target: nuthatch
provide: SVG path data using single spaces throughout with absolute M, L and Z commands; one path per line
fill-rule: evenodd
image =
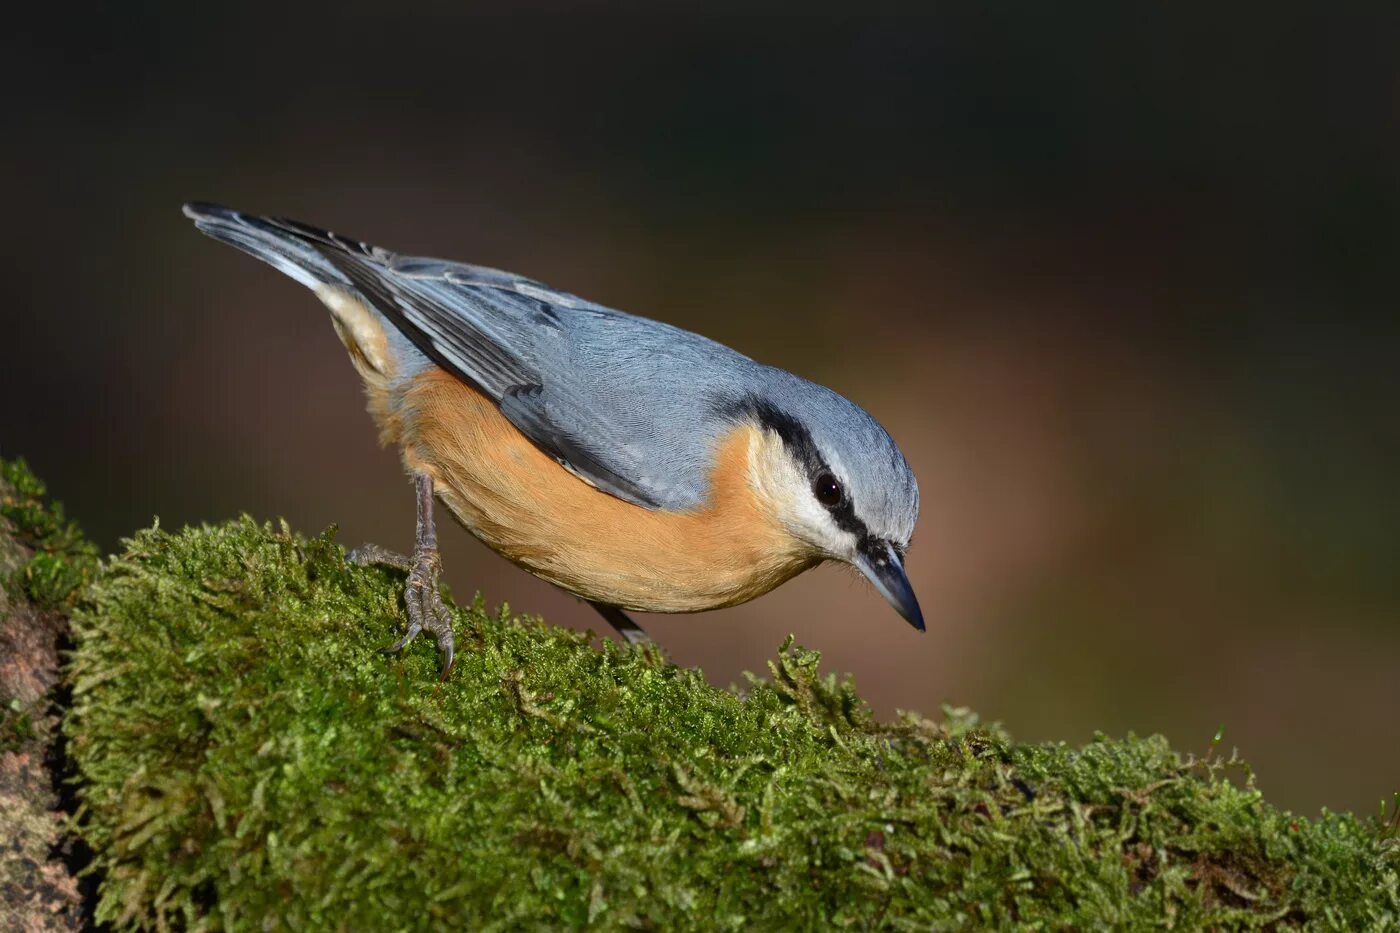
M 435 636 L 447 675 L 454 653 L 450 616 L 437 590 L 440 567 L 433 516 L 434 492 L 471 533 L 515 564 L 593 604 L 631 642 L 647 637 L 622 611 L 691 612 L 743 604 L 824 560 L 838 560 L 856 567 L 915 629 L 924 630 L 923 617 L 902 565 L 920 508 L 916 479 L 896 443 L 865 410 L 825 387 L 762 364 L 697 334 L 608 308 L 507 272 L 435 259 L 403 256 L 294 221 L 248 215 L 210 204 L 190 203 L 183 210 L 202 232 L 257 257 L 309 288 L 321 299 L 367 390 L 369 408 L 385 444 L 396 444 L 417 491 L 417 535 L 411 559 L 370 545 L 351 553 L 353 561 L 395 565 L 407 571 L 408 632 L 388 651 L 400 651 L 423 629 Z

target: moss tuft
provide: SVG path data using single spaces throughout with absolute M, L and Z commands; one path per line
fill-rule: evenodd
M 459 662 L 449 683 L 437 683 L 432 645 L 418 643 L 399 661 L 378 655 L 400 626 L 402 575 L 348 566 L 329 532 L 310 540 L 246 519 L 217 527 L 139 533 L 97 579 L 76 619 L 75 708 L 66 725 L 83 782 L 84 831 L 104 875 L 98 917 L 120 925 L 303 928 L 618 926 L 719 929 L 830 926 L 893 928 L 1312 925 L 1372 929 L 1400 926 L 1400 845 L 1377 824 L 1338 814 L 1307 821 L 1270 807 L 1235 763 L 1184 759 L 1159 738 L 1096 739 L 1084 747 L 1020 745 L 959 709 L 936 721 L 907 713 L 892 725 L 876 722 L 850 685 L 819 673 L 817 654 L 785 643 L 766 680 L 751 679 L 744 696 L 710 687 L 699 673 L 547 625 L 475 604 L 457 611 Z
M 92 577 L 97 567 L 97 550 L 82 534 L 76 523 L 66 519 L 61 503 L 45 501 L 45 485 L 31 472 L 23 459 L 11 461 L 0 459 L 0 520 L 6 523 L 14 541 L 33 552 L 26 562 L 0 582 L 8 591 L 21 595 L 41 609 L 59 609 L 68 605 Z

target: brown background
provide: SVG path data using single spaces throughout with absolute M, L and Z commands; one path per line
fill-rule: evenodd
M 824 567 L 745 607 L 703 616 L 644 620 L 676 657 L 724 684 L 762 666 L 788 631 L 855 678 L 878 711 L 968 704 L 1023 739 L 1087 740 L 1094 732 L 1164 732 L 1179 748 L 1203 750 L 1219 725 L 1259 770 L 1261 788 L 1285 806 L 1365 809 L 1400 786 L 1400 530 L 1396 258 L 1400 240 L 1400 16 L 1377 7 L 1259 14 L 1169 6 L 1067 13 L 1039 4 L 944 6 L 933 16 L 835 12 L 798 18 L 694 11 L 626 16 L 576 4 L 253 7 L 165 2 L 94 8 L 8 27 L 2 61 L 8 92 L 0 389 L 32 400 L 0 411 L 0 452 L 25 455 L 105 547 L 158 515 L 167 527 L 252 512 L 314 531 L 336 521 L 346 543 L 409 544 L 412 496 L 392 453 L 377 449 L 353 373 L 315 300 L 273 271 L 195 235 L 177 210 L 191 196 L 295 216 L 393 247 L 510 268 L 606 303 L 689 327 L 836 388 L 871 409 L 902 444 L 920 478 L 925 509 L 908 563 L 930 625 L 919 638 L 852 575 Z M 565 625 L 599 626 L 586 607 L 509 567 L 455 528 L 444 535 L 448 577 L 460 599 L 476 591 Z

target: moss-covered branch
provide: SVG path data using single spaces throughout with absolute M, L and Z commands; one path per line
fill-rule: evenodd
M 742 696 L 709 686 L 700 674 L 482 605 L 458 611 L 459 663 L 449 683 L 437 683 L 431 645 L 415 645 L 401 661 L 378 655 L 400 626 L 401 576 L 349 566 L 329 533 L 309 539 L 247 520 L 175 533 L 143 531 L 104 570 L 77 617 L 76 705 L 66 725 L 83 782 L 84 828 L 104 876 L 99 916 L 122 924 L 305 928 L 615 926 L 699 928 L 846 926 L 876 928 L 1312 925 L 1370 930 L 1400 925 L 1400 845 L 1378 821 L 1335 815 L 1305 821 L 1267 805 L 1239 766 L 1180 758 L 1159 738 L 1098 739 L 1085 747 L 1018 744 L 964 712 L 878 724 L 849 684 L 819 674 L 816 654 L 785 645 L 765 680 L 754 679 Z
M 1097 740 L 1085 747 L 1018 745 L 962 710 L 877 724 L 849 684 L 818 674 L 817 655 L 789 645 L 742 696 L 709 687 L 699 673 L 476 604 L 457 613 L 461 655 L 451 682 L 438 684 L 430 645 L 390 662 L 374 651 L 397 633 L 402 579 L 388 572 L 350 567 L 328 533 L 310 540 L 247 520 L 178 534 L 143 531 L 95 577 L 95 553 L 22 465 L 0 462 L 0 716 L 0 830 L 13 844 L 0 855 L 4 910 L 34 928 L 73 926 L 78 891 L 54 855 L 62 846 L 51 776 L 41 764 L 52 749 L 57 641 L 74 600 L 79 643 L 69 669 L 76 700 L 65 721 L 85 809 L 80 822 L 102 880 L 97 915 L 122 927 L 333 928 L 628 926 L 679 928 L 852 926 L 857 928 L 1306 926 L 1341 929 L 1400 929 L 1400 842 L 1395 816 L 1298 818 L 1265 804 L 1238 763 L 1181 759 L 1160 739 Z

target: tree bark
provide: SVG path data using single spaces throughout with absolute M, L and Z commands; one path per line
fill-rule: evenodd
M 68 619 L 59 611 L 41 609 L 32 604 L 17 581 L 32 556 L 8 521 L 0 516 L 0 924 L 0 929 L 18 931 L 79 930 L 81 922 L 79 887 L 64 858 L 68 842 L 58 790 L 60 776 L 55 773 L 60 716 L 53 696 L 60 683 L 59 649 L 68 632 Z M 14 493 L 0 478 L 0 500 Z

